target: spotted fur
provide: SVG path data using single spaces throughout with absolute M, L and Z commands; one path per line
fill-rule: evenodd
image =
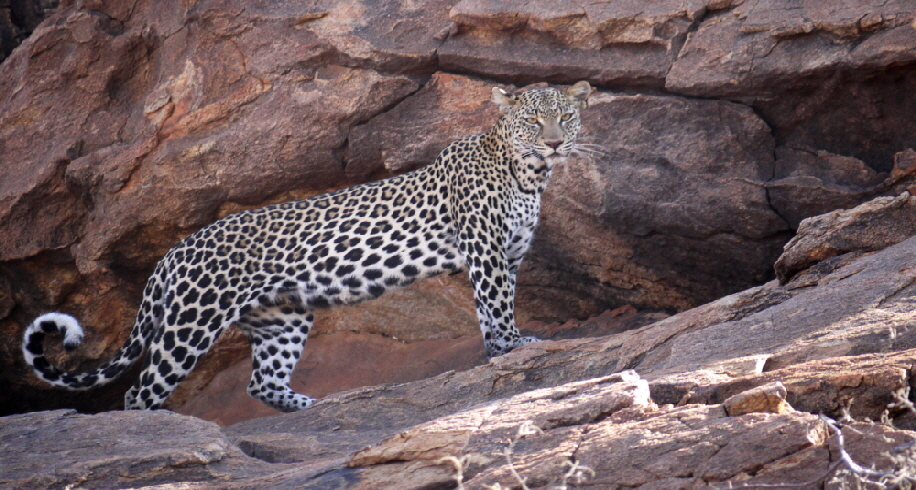
M 445 272 L 467 270 L 474 290 L 477 313 L 487 353 L 495 357 L 536 339 L 520 335 L 514 320 L 515 276 L 530 244 L 539 216 L 540 199 L 555 164 L 564 161 L 573 150 L 580 127 L 579 113 L 592 89 L 586 82 L 579 82 L 564 92 L 551 88 L 530 90 L 514 96 L 494 87 L 493 98 L 505 113 L 490 132 L 460 139 L 446 147 L 431 165 L 403 175 L 302 200 L 248 210 L 224 217 L 181 241 L 162 258 L 146 285 L 140 308 L 128 340 L 115 357 L 91 372 L 69 373 L 54 367 L 42 353 L 45 333 L 61 332 L 68 350 L 77 347 L 84 331 L 73 317 L 59 313 L 43 314 L 29 326 L 23 338 L 23 355 L 38 376 L 52 385 L 78 390 L 105 384 L 120 375 L 147 350 L 145 367 L 139 379 L 125 395 L 126 409 L 157 409 L 228 326 L 235 324 L 250 337 L 254 370 L 247 392 L 267 405 L 289 412 L 310 406 L 314 400 L 290 389 L 289 381 L 312 325 L 314 309 L 377 298 L 390 289 Z

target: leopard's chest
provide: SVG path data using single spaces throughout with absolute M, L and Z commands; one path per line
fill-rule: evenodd
M 530 246 L 539 218 L 540 202 L 540 198 L 516 199 L 508 212 L 508 218 L 507 257 L 511 260 L 522 258 Z

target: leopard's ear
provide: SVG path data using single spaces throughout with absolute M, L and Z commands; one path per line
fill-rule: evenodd
M 575 104 L 581 109 L 585 109 L 588 105 L 587 101 L 593 89 L 587 81 L 581 81 L 568 88 L 566 94 L 568 99 L 571 103 Z
M 494 87 L 492 90 L 492 101 L 498 105 L 503 113 L 507 113 L 520 102 L 518 100 L 515 96 L 511 95 L 504 90 L 498 87 Z

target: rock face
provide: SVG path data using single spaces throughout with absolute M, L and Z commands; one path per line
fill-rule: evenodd
M 15 47 L 31 34 L 46 16 L 50 12 L 59 5 L 59 0 L 5 0 L 0 3 L 0 62 L 10 55 Z
M 223 426 L 168 412 L 117 412 L 86 416 L 63 410 L 0 417 L 0 488 L 58 488 L 77 483 L 84 488 L 139 488 L 166 484 L 183 488 L 337 488 L 360 489 L 499 488 L 555 489 L 567 485 L 597 488 L 631 487 L 644 489 L 719 488 L 760 484 L 788 484 L 820 489 L 861 485 L 885 486 L 891 480 L 849 472 L 844 456 L 867 468 L 889 472 L 888 478 L 905 476 L 916 458 L 916 411 L 907 397 L 913 387 L 916 358 L 913 305 L 916 300 L 916 236 L 867 255 L 849 250 L 847 263 L 803 285 L 772 282 L 645 326 L 599 337 L 536 342 L 479 366 L 410 382 L 367 387 L 328 396 L 307 410 Z M 847 215 L 850 222 L 870 219 L 867 205 Z M 815 273 L 822 261 L 796 276 Z M 627 317 L 625 310 L 604 318 Z
M 112 355 L 126 336 L 146 279 L 157 261 L 176 241 L 220 216 L 249 207 L 298 198 L 411 170 L 429 162 L 451 139 L 487 129 L 499 115 L 488 99 L 491 86 L 516 89 L 532 83 L 588 81 L 598 88 L 584 117 L 583 155 L 557 172 L 544 202 L 541 228 L 519 278 L 518 314 L 521 324 L 536 325 L 592 317 L 625 305 L 673 314 L 764 283 L 754 296 L 765 303 L 814 283 L 856 257 L 832 258 L 808 252 L 777 270 L 786 287 L 771 285 L 773 263 L 807 218 L 914 187 L 916 135 L 916 13 L 907 0 L 838 3 L 718 0 L 601 3 L 464 0 L 239 3 L 233 0 L 106 2 L 79 0 L 62 2 L 0 65 L 0 326 L 1 415 L 69 406 L 92 412 L 117 407 L 131 379 L 85 394 L 61 394 L 38 385 L 23 366 L 18 344 L 23 329 L 37 315 L 50 310 L 73 313 L 91 330 L 85 345 L 73 355 L 55 357 L 67 369 L 85 369 Z M 482 362 L 468 340 L 479 334 L 466 278 L 455 276 L 430 281 L 353 308 L 330 310 L 319 316 L 314 356 L 324 364 L 333 351 L 321 335 L 347 346 L 376 345 L 372 352 L 414 356 L 426 366 L 380 376 L 324 377 L 308 367 L 314 393 L 368 383 L 407 381 Z M 172 398 L 173 408 L 191 407 L 195 394 L 226 368 L 246 363 L 247 343 L 237 331 L 228 333 Z M 0 36 L 8 17 L 23 27 L 20 5 L 52 9 L 53 2 L 0 2 Z M 382 335 L 417 345 L 377 342 Z

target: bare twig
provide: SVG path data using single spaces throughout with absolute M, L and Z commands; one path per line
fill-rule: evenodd
M 438 463 L 451 463 L 455 469 L 455 474 L 453 477 L 457 484 L 456 490 L 465 490 L 463 479 L 464 477 L 463 472 L 468 460 L 468 456 L 464 456 L 460 458 L 453 456 L 447 456 L 438 460 Z

